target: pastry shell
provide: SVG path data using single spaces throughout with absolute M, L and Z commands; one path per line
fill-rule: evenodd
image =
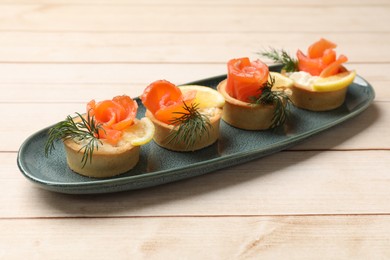
M 187 143 L 181 142 L 170 141 L 171 137 L 172 131 L 176 131 L 173 126 L 157 120 L 149 110 L 147 110 L 145 116 L 149 118 L 153 123 L 155 127 L 155 133 L 153 139 L 158 145 L 169 150 L 183 152 L 195 151 L 209 146 L 216 142 L 218 140 L 220 131 L 220 121 L 222 113 L 222 108 L 214 108 L 215 110 L 214 115 L 209 118 L 211 127 L 209 127 L 208 134 L 203 135 L 197 140 L 193 146 L 189 147 Z
M 139 156 L 140 146 L 133 146 L 129 143 L 124 143 L 123 145 L 116 147 L 106 143 L 102 145 L 99 144 L 99 148 L 94 150 L 92 157 L 92 161 L 88 160 L 84 167 L 81 162 L 83 155 L 83 150 L 81 150 L 82 144 L 78 143 L 71 139 L 64 140 L 64 145 L 66 153 L 67 162 L 70 169 L 79 174 L 90 177 L 101 178 L 107 178 L 127 172 L 135 166 L 139 160 Z
M 223 80 L 217 87 L 218 91 L 223 95 L 225 99 L 225 103 L 223 111 L 222 119 L 227 123 L 237 128 L 248 130 L 263 130 L 271 128 L 273 116 L 276 108 L 272 105 L 253 104 L 241 101 L 232 97 L 226 92 L 227 80 Z
M 297 107 L 312 111 L 325 111 L 332 110 L 337 108 L 343 104 L 345 100 L 348 87 L 343 88 L 335 91 L 331 91 L 323 92 L 313 91 L 303 86 L 299 86 L 298 84 L 294 84 L 291 88 L 291 94 L 289 97 L 292 103 Z

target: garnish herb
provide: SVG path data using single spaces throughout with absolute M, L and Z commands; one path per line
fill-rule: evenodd
M 275 111 L 273 115 L 272 122 L 270 128 L 275 128 L 284 124 L 287 119 L 289 113 L 288 108 L 285 104 L 288 103 L 289 99 L 287 95 L 282 91 L 272 91 L 272 88 L 275 83 L 275 78 L 270 75 L 268 80 L 261 88 L 261 93 L 259 97 L 252 97 L 251 99 L 252 103 L 256 104 L 269 105 L 275 105 Z
M 195 145 L 196 140 L 205 134 L 209 134 L 209 129 L 211 125 L 209 118 L 205 115 L 200 113 L 198 108 L 198 104 L 191 104 L 190 106 L 183 102 L 183 107 L 186 112 L 175 112 L 173 113 L 179 115 L 170 121 L 170 124 L 175 126 L 170 134 L 168 143 L 174 142 L 175 143 L 185 143 L 187 150 Z
M 98 143 L 103 144 L 99 139 L 99 129 L 103 129 L 101 124 L 96 122 L 93 116 L 90 116 L 89 111 L 85 119 L 80 113 L 76 113 L 81 120 L 80 122 L 75 122 L 71 116 L 67 116 L 66 120 L 62 121 L 58 123 L 50 129 L 48 134 L 48 138 L 45 145 L 45 152 L 46 158 L 55 148 L 55 141 L 59 140 L 63 140 L 72 139 L 77 142 L 85 141 L 85 144 L 81 147 L 79 151 L 84 150 L 83 155 L 81 162 L 85 166 L 89 159 L 90 164 L 92 161 L 92 155 L 95 149 L 98 150 Z
M 287 72 L 291 72 L 298 71 L 298 61 L 290 56 L 285 50 L 279 50 L 272 48 L 269 49 L 271 50 L 259 53 L 261 56 L 266 57 L 272 60 L 276 63 L 279 63 L 283 65 L 282 70 L 284 70 Z

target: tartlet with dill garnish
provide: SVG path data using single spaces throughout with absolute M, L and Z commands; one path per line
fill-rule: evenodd
M 282 73 L 292 79 L 294 83 L 291 87 L 291 92 L 290 99 L 295 106 L 312 111 L 326 111 L 334 109 L 342 105 L 345 100 L 348 86 L 352 83 L 356 75 L 356 71 L 349 71 L 342 65 L 349 60 L 344 54 L 337 57 L 334 49 L 338 46 L 334 43 L 323 38 L 309 46 L 306 56 L 301 50 L 297 50 L 297 58 L 291 57 L 286 51 L 273 49 L 261 53 L 262 56 L 269 58 L 275 62 L 283 65 Z
M 195 151 L 210 146 L 218 140 L 219 136 L 219 128 L 222 111 L 225 102 L 223 97 L 216 91 L 208 87 L 202 86 L 177 86 L 166 80 L 157 80 L 149 85 L 144 91 L 141 97 L 142 102 L 147 109 L 145 116 L 149 118 L 154 124 L 155 128 L 154 141 L 160 146 L 169 150 L 183 152 Z
M 283 90 L 278 90 L 272 89 L 276 79 L 270 75 L 268 66 L 259 60 L 251 61 L 246 57 L 243 58 L 233 59 L 228 62 L 228 70 L 227 79 L 219 83 L 217 89 L 224 96 L 226 103 L 223 112 L 222 119 L 229 124 L 240 129 L 251 130 L 262 130 L 279 127 L 285 123 L 288 116 L 288 111 L 287 107 L 288 99 Z
M 147 117 L 140 120 L 135 118 L 138 106 L 136 102 L 126 95 L 114 97 L 112 100 L 105 100 L 97 103 L 93 100 L 87 104 L 87 112 L 83 114 L 76 113 L 76 117 L 68 116 L 65 120 L 58 123 L 49 130 L 48 137 L 45 148 L 46 157 L 48 156 L 55 147 L 56 141 L 63 141 L 66 154 L 67 164 L 72 171 L 85 176 L 99 178 L 103 178 L 110 177 L 124 173 L 132 169 L 139 161 L 140 146 L 149 142 L 152 138 L 154 131 L 154 126 Z

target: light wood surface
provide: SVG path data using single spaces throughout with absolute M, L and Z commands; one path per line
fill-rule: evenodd
M 390 259 L 390 253 L 390 133 L 390 2 L 386 0 L 337 1 L 285 0 L 152 0 L 148 1 L 120 0 L 0 0 L 0 114 L 3 122 L 0 131 L 0 259 Z M 286 49 L 293 54 L 297 48 L 304 49 L 322 36 L 339 44 L 338 51 L 349 56 L 348 68 L 354 69 L 374 86 L 376 97 L 374 102 L 363 114 L 277 154 L 195 178 L 143 190 L 101 195 L 68 195 L 50 192 L 37 187 L 23 177 L 16 164 L 17 152 L 22 142 L 31 134 L 62 119 L 69 114 L 83 109 L 86 102 L 94 98 L 99 100 L 122 94 L 138 97 L 147 84 L 158 79 L 166 79 L 179 84 L 226 73 L 226 60 L 241 56 L 258 57 L 256 53 L 270 46 Z

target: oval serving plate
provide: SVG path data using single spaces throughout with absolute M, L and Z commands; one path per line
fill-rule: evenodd
M 358 75 L 348 89 L 346 100 L 342 106 L 337 109 L 326 112 L 311 112 L 290 106 L 291 117 L 283 129 L 262 131 L 251 131 L 241 130 L 230 126 L 221 121 L 221 135 L 218 142 L 207 148 L 192 153 L 184 153 L 169 151 L 158 146 L 153 141 L 141 147 L 140 160 L 136 167 L 127 173 L 107 179 L 97 179 L 85 177 L 73 172 L 67 167 L 64 149 L 62 144 L 58 142 L 55 149 L 47 159 L 44 154 L 44 146 L 47 139 L 47 132 L 50 127 L 43 129 L 29 137 L 21 146 L 18 153 L 17 163 L 21 171 L 27 179 L 45 189 L 61 193 L 84 194 L 106 193 L 145 188 L 193 177 L 252 160 L 286 149 L 311 136 L 343 122 L 355 116 L 365 110 L 373 101 L 375 94 L 371 85 Z M 215 89 L 219 82 L 226 78 L 226 74 L 219 76 L 188 83 L 207 86 Z M 139 108 L 137 118 L 143 117 L 146 109 L 137 98 Z M 270 66 L 271 71 L 280 71 L 280 66 Z

